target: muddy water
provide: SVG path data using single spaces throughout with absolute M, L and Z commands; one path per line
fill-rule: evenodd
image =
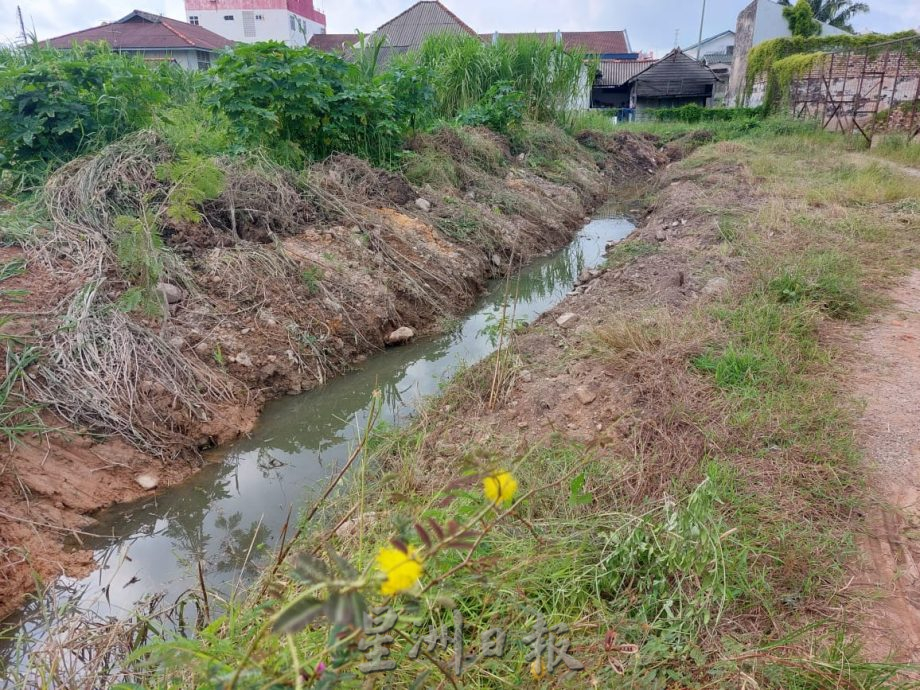
M 473 311 L 445 334 L 379 353 L 360 368 L 302 396 L 279 400 L 267 406 L 253 435 L 217 452 L 211 464 L 187 482 L 141 502 L 125 505 L 101 515 L 93 532 L 109 536 L 93 539 L 84 537 L 84 544 L 96 551 L 98 570 L 81 581 L 60 582 L 58 594 L 102 615 L 125 615 L 145 598 L 162 593 L 169 604 L 187 591 L 198 589 L 197 564 L 201 561 L 209 586 L 225 592 L 251 579 L 275 545 L 290 509 L 296 515 L 325 485 L 326 481 L 346 459 L 366 420 L 372 391 L 381 388 L 384 404 L 379 418 L 394 425 L 409 417 L 420 399 L 438 392 L 439 386 L 463 365 L 476 362 L 494 350 L 487 329 L 501 311 L 506 285 L 498 282 Z M 634 227 L 626 218 L 600 212 L 565 249 L 530 264 L 511 280 L 512 290 L 517 292 L 516 317 L 530 321 L 560 301 L 570 289 L 581 270 L 601 264 L 606 243 L 624 238 Z M 22 620 L 26 628 L 37 625 L 34 611 L 25 611 Z

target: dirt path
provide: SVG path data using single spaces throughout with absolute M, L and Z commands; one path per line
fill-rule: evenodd
M 858 398 L 865 402 L 865 409 L 857 428 L 862 446 L 873 473 L 873 487 L 881 499 L 868 516 L 868 531 L 861 541 L 865 557 L 865 584 L 877 588 L 880 596 L 871 606 L 864 637 L 869 657 L 878 660 L 889 658 L 904 662 L 920 662 L 920 495 L 920 271 L 915 271 L 890 294 L 895 305 L 864 328 L 854 351 L 851 383 Z

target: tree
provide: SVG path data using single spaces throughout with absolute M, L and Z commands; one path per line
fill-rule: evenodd
M 812 8 L 807 0 L 798 0 L 794 6 L 785 6 L 783 10 L 783 15 L 788 23 L 789 29 L 793 36 L 806 38 L 820 34 L 821 30 L 821 26 L 819 22 L 815 20 Z
M 856 15 L 869 12 L 869 5 L 855 0 L 806 0 L 812 10 L 814 19 L 850 32 L 854 32 L 851 21 Z M 788 7 L 792 5 L 791 0 L 780 0 L 780 4 Z

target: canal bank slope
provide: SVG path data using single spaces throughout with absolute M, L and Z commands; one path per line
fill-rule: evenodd
M 312 556 L 334 551 L 367 577 L 353 580 L 369 606 L 388 604 L 424 622 L 464 621 L 472 662 L 457 678 L 449 654 L 411 657 L 412 629 L 398 628 L 392 654 L 398 665 L 387 678 L 394 687 L 410 687 L 423 672 L 457 687 L 493 687 L 496 679 L 519 688 L 545 683 L 547 672 L 520 639 L 540 621 L 565 625 L 569 651 L 585 668 L 567 682 L 579 687 L 886 687 L 903 669 L 859 653 L 861 595 L 847 586 L 869 496 L 854 432 L 857 415 L 830 331 L 840 322 L 857 322 L 877 307 L 879 295 L 918 263 L 920 182 L 867 161 L 845 162 L 846 142 L 828 134 L 787 134 L 708 145 L 666 173 L 643 225 L 609 252 L 606 272 L 586 276 L 574 294 L 524 332 L 512 336 L 498 354 L 461 374 L 406 430 L 379 431 L 371 437 L 374 459 L 348 492 L 327 504 L 246 603 L 235 602 L 215 637 L 147 646 L 154 669 L 137 669 L 137 682 L 212 687 L 226 678 L 294 685 L 361 677 L 359 635 L 343 623 L 336 638 L 311 596 L 335 598 L 348 571 L 333 555 L 320 567 Z M 501 658 L 479 658 L 478 633 L 499 627 L 515 637 Z M 394 550 L 419 554 L 408 583 L 378 573 Z M 488 510 L 498 487 L 507 491 L 508 509 Z
M 5 331 L 28 343 L 36 359 L 16 384 L 27 404 L 39 402 L 43 434 L 26 433 L 6 452 L 0 477 L 0 616 L 13 611 L 38 579 L 81 574 L 91 566 L 91 555 L 80 548 L 81 537 L 93 532 L 93 512 L 178 482 L 199 468 L 198 454 L 250 430 L 266 400 L 311 389 L 408 333 L 430 334 L 471 305 L 488 281 L 566 243 L 613 184 L 641 186 L 668 159 L 651 138 L 626 134 L 587 136 L 585 147 L 556 128 L 532 124 L 511 142 L 485 129 L 445 129 L 415 138 L 403 174 L 376 169 L 353 157 L 332 157 L 299 178 L 258 160 L 216 162 L 224 181 L 220 194 L 176 213 L 175 198 L 183 193 L 182 181 L 168 181 L 157 171 L 174 162 L 170 148 L 153 133 L 141 133 L 61 168 L 46 184 L 42 217 L 19 247 L 4 250 L 4 265 L 17 267 L 4 282 L 0 306 L 10 318 Z M 125 237 L 143 237 L 143 224 L 124 228 L 126 218 L 145 219 L 143 206 L 153 200 L 166 248 L 125 247 Z M 154 263 L 158 304 L 143 304 L 125 279 L 127 269 L 150 277 Z

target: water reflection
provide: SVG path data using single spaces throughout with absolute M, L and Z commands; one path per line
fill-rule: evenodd
M 254 434 L 221 451 L 215 462 L 187 482 L 152 498 L 108 511 L 94 531 L 108 536 L 90 540 L 87 545 L 95 550 L 100 567 L 91 576 L 79 582 L 63 583 L 83 591 L 81 605 L 94 607 L 103 615 L 117 615 L 131 610 L 140 599 L 155 593 L 166 593 L 168 600 L 197 587 L 197 565 L 201 562 L 209 585 L 227 593 L 235 582 L 255 576 L 261 554 L 272 549 L 291 508 L 296 512 L 349 455 L 350 447 L 366 422 L 371 391 L 380 387 L 384 398 L 380 419 L 394 425 L 411 413 L 418 398 L 436 393 L 442 382 L 464 364 L 476 362 L 494 349 L 484 328 L 499 315 L 507 287 L 499 283 L 482 301 L 476 311 L 444 335 L 383 352 L 369 359 L 362 369 L 336 379 L 317 390 L 268 405 Z M 627 236 L 633 226 L 624 218 L 602 218 L 588 224 L 568 248 L 528 266 L 511 283 L 511 296 L 516 297 L 515 318 L 529 321 L 562 299 L 582 269 L 600 264 L 606 242 Z

